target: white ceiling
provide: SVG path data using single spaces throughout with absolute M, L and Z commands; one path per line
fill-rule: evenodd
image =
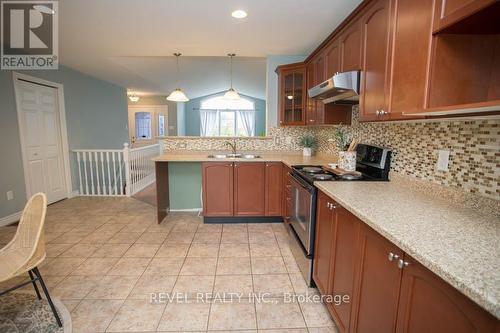
M 243 93 L 262 98 L 265 96 L 265 56 L 270 55 L 305 55 L 312 51 L 362 0 L 119 0 L 65 0 L 59 2 L 60 14 L 60 62 L 71 68 L 146 94 L 168 94 L 175 86 L 175 63 L 170 55 L 175 52 L 184 53 L 180 60 L 181 68 L 181 86 L 191 98 L 227 89 L 228 81 L 228 61 L 224 56 L 231 51 L 244 58 L 235 58 L 235 88 Z M 236 9 L 245 9 L 249 16 L 242 20 L 233 19 L 229 14 Z

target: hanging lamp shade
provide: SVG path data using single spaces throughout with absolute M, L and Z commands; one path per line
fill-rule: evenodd
M 179 102 L 186 102 L 190 100 L 180 88 L 176 88 L 166 99 L 170 101 Z M 181 55 L 181 53 L 173 53 L 176 58 L 176 76 L 177 86 L 179 82 L 179 58 Z
M 176 88 L 166 99 L 170 101 L 181 102 L 186 102 L 190 100 L 180 88 Z
M 224 98 L 230 100 L 239 100 L 240 98 L 240 96 L 237 91 L 233 89 L 232 78 L 233 80 L 233 57 L 236 55 L 233 53 L 228 54 L 228 55 L 230 58 L 230 89 L 224 94 Z

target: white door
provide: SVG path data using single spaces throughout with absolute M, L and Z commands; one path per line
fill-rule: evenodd
M 38 192 L 44 192 L 47 196 L 49 204 L 67 198 L 66 182 L 63 158 L 57 89 L 19 80 L 17 84 L 19 103 L 19 116 L 24 156 L 27 167 L 25 174 L 27 177 L 29 197 Z

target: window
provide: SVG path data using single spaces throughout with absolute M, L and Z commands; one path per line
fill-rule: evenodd
M 253 101 L 242 98 L 238 100 L 226 100 L 221 96 L 208 99 L 201 103 L 200 114 L 200 136 L 255 136 L 255 110 Z
M 158 136 L 160 136 L 161 137 L 166 135 L 166 126 L 165 115 L 161 114 L 159 114 L 158 117 Z
M 136 112 L 135 115 L 135 122 L 136 136 L 137 140 L 147 140 L 151 139 L 151 113 L 147 112 Z

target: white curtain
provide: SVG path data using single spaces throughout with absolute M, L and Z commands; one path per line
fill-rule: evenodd
M 200 135 L 203 136 L 210 136 L 217 135 L 218 131 L 218 126 L 219 122 L 218 115 L 219 114 L 217 110 L 200 110 Z
M 255 130 L 255 111 L 238 111 L 238 120 L 244 129 L 246 134 L 246 136 L 254 136 Z

